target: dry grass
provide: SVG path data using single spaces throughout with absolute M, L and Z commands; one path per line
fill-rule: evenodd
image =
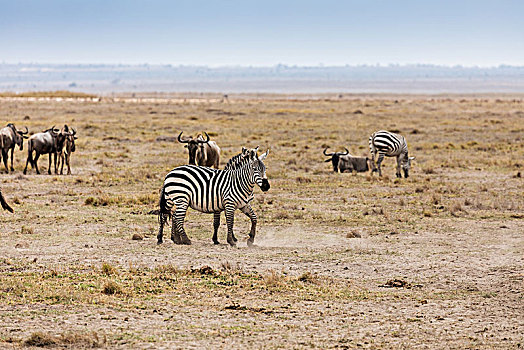
M 356 96 L 350 99 L 314 99 L 274 96 L 267 98 L 230 99 L 230 103 L 113 100 L 91 101 L 1 101 L 5 118 L 33 132 L 64 123 L 76 127 L 79 138 L 71 159 L 73 176 L 21 175 L 25 152 L 15 152 L 15 173 L 1 174 L 2 193 L 15 209 L 15 214 L 0 214 L 0 347 L 14 339 L 17 344 L 69 347 L 107 346 L 124 348 L 159 347 L 258 347 L 277 348 L 283 344 L 290 348 L 421 347 L 430 339 L 439 339 L 438 348 L 464 348 L 515 347 L 522 342 L 517 310 L 523 301 L 514 292 L 521 280 L 517 257 L 523 249 L 516 232 L 524 215 L 524 195 L 521 174 L 524 156 L 522 99 L 408 96 Z M 263 194 L 256 188 L 253 208 L 258 216 L 258 231 L 254 248 L 245 248 L 250 221 L 238 211 L 235 217 L 235 233 L 239 239 L 239 249 L 212 245 L 212 216 L 189 211 L 186 228 L 195 245 L 180 247 L 168 242 L 170 226 L 165 229 L 165 244 L 156 246 L 157 216 L 148 214 L 157 208 L 159 190 L 166 172 L 187 161 L 186 150 L 173 139 L 181 131 L 193 135 L 205 129 L 222 148 L 221 166 L 243 146 L 271 148 L 266 164 L 272 190 Z M 408 179 L 395 179 L 394 159 L 385 159 L 382 179 L 375 174 L 335 174 L 321 153 L 326 144 L 335 149 L 348 148 L 353 154 L 366 156 L 368 135 L 378 129 L 397 130 L 407 137 L 411 155 L 417 156 Z M 57 335 L 70 324 L 85 325 L 97 333 L 81 335 Z M 397 277 L 421 288 L 380 288 Z M 47 171 L 47 155 L 39 163 L 42 172 Z M 225 241 L 224 218 L 218 236 Z M 441 337 L 445 329 L 454 336 Z

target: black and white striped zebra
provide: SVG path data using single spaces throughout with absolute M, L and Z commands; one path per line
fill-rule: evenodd
M 396 174 L 397 178 L 401 178 L 401 168 L 403 169 L 405 179 L 409 176 L 409 172 L 411 161 L 415 157 L 409 157 L 408 152 L 408 147 L 407 142 L 404 136 L 383 130 L 372 133 L 369 139 L 369 145 L 372 158 L 373 172 L 378 170 L 379 176 L 382 176 L 381 168 L 381 164 L 385 156 L 392 157 L 396 157 L 397 161 Z M 375 169 L 375 157 L 378 152 L 378 157 Z
M 188 207 L 206 213 L 214 213 L 214 242 L 218 243 L 216 235 L 220 221 L 220 212 L 225 211 L 226 220 L 228 229 L 227 242 L 234 247 L 236 243 L 233 233 L 234 213 L 237 208 L 251 219 L 252 225 L 247 244 L 252 245 L 255 237 L 257 217 L 249 203 L 253 197 L 253 190 L 256 183 L 264 191 L 269 190 L 270 186 L 266 176 L 266 170 L 263 160 L 267 157 L 269 150 L 259 157 L 256 153 L 258 146 L 252 156 L 244 157 L 243 161 L 237 163 L 234 169 L 222 170 L 190 165 L 181 166 L 174 169 L 166 175 L 161 193 L 160 202 L 158 244 L 162 243 L 163 227 L 169 217 L 172 216 L 171 238 L 175 244 L 192 244 L 184 229 L 184 220 Z M 175 207 L 174 215 L 172 215 L 172 208 Z

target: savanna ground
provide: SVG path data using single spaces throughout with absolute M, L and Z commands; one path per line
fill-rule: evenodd
M 524 185 L 524 101 L 522 96 L 412 96 L 360 95 L 310 98 L 306 96 L 229 96 L 229 104 L 214 96 L 163 96 L 158 99 L 112 98 L 61 100 L 3 97 L 0 107 L 3 125 L 10 121 L 33 132 L 66 123 L 78 130 L 77 152 L 72 155 L 72 176 L 47 175 L 47 155 L 39 163 L 44 175 L 22 174 L 27 152 L 15 151 L 15 173 L 0 175 L 2 191 L 16 213 L 0 212 L 0 348 L 14 348 L 31 346 L 133 348 L 518 348 L 524 346 Z M 240 240 L 237 248 L 212 244 L 212 216 L 190 211 L 185 223 L 192 246 L 178 246 L 169 241 L 156 246 L 157 217 L 148 213 L 157 208 L 159 190 L 166 172 L 187 161 L 186 149 L 174 140 L 180 131 L 192 135 L 205 129 L 222 149 L 221 166 L 243 146 L 272 148 L 266 162 L 271 188 L 266 194 L 256 188 L 253 206 L 259 217 L 255 248 L 245 246 L 250 221 L 238 211 L 234 229 Z M 416 160 L 408 179 L 396 180 L 393 159 L 385 159 L 383 179 L 367 174 L 334 174 L 321 152 L 326 145 L 341 151 L 346 146 L 354 155 L 368 155 L 368 135 L 381 128 L 403 133 Z M 225 221 L 223 216 L 219 239 L 225 244 Z

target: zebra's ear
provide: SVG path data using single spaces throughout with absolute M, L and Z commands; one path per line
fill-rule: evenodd
M 269 149 L 259 157 L 259 160 L 263 160 L 267 157 L 269 153 Z

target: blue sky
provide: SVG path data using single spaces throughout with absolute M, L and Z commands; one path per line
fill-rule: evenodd
M 360 0 L 279 1 L 269 0 L 215 1 L 193 0 L 187 1 L 137 0 L 45 0 L 0 0 L 0 62 L 13 63 L 70 63 L 177 64 L 219 66 L 226 65 L 263 66 L 281 63 L 290 65 L 401 64 L 420 63 L 469 66 L 524 65 L 524 1 L 495 0 L 491 1 L 430 0 L 396 1 Z

